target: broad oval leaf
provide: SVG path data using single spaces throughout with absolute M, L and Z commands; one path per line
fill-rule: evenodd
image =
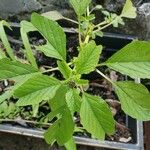
M 69 88 L 65 85 L 61 85 L 63 86 L 60 86 L 55 95 L 52 99 L 49 100 L 49 103 L 51 110 L 55 111 L 56 110 L 65 105 L 67 105 L 66 102 L 66 94 Z
M 67 140 L 67 144 L 66 142 L 64 146 L 67 150 L 77 150 L 75 141 L 73 137 L 68 141 Z
M 38 70 L 38 69 L 35 68 L 30 65 L 21 63 L 17 61 L 11 61 L 8 59 L 1 59 L 0 62 L 0 80 L 13 78 L 16 77 L 21 77 L 25 75 L 30 75 L 36 73 L 40 72 Z
M 75 68 L 77 73 L 82 74 L 87 74 L 93 71 L 94 71 L 94 70 L 98 63 L 100 55 L 102 51 L 102 47 L 101 45 L 99 46 L 96 45 L 94 41 L 92 41 L 86 45 L 80 52 L 78 57 L 75 63 Z
M 133 42 L 129 44 L 122 49 L 116 53 L 110 58 L 105 62 L 105 66 L 106 65 L 110 68 L 120 72 L 121 73 L 128 75 L 133 78 L 150 78 L 150 42 L 142 41 L 133 41 Z
M 86 10 L 89 5 L 91 2 L 91 0 L 70 0 L 70 2 L 73 7 L 75 11 L 78 16 L 81 16 L 86 13 Z
M 56 93 L 56 92 L 61 85 L 61 82 L 55 78 L 44 75 L 38 75 L 31 78 L 29 79 L 18 88 L 14 91 L 14 96 L 17 98 L 19 98 L 19 101 L 17 103 L 18 106 L 23 106 L 39 104 L 40 102 L 44 100 L 48 100 L 54 97 Z
M 134 7 L 131 0 L 126 0 L 123 10 L 122 9 L 121 17 L 132 18 L 136 18 L 136 7 Z
M 108 106 L 105 101 L 98 97 L 87 94 L 84 94 L 82 99 L 83 101 L 81 105 L 80 113 L 81 121 L 82 124 L 84 129 L 85 128 L 89 133 L 91 133 L 94 138 L 103 139 L 105 139 L 105 133 L 108 134 L 113 134 L 115 129 L 115 122 L 113 118 L 112 114 Z
M 66 36 L 63 30 L 58 24 L 57 22 L 50 20 L 49 19 L 35 13 L 33 13 L 31 19 L 32 24 L 33 24 L 44 37 L 47 41 L 46 49 L 44 46 L 44 51 L 42 52 L 46 51 L 47 56 L 56 58 L 62 60 L 66 60 Z M 55 52 L 55 57 L 54 57 L 53 53 L 54 54 Z M 41 50 L 42 46 L 40 49 Z
M 72 118 L 72 117 L 68 108 L 69 107 L 64 106 L 63 111 L 62 109 L 61 114 L 58 120 L 54 122 L 52 126 L 49 127 L 49 128 L 44 135 L 44 137 L 48 144 L 53 144 L 54 140 L 55 142 L 56 140 L 59 145 L 63 145 L 72 138 L 73 133 L 74 129 L 74 124 Z
M 150 96 L 147 95 L 150 95 L 149 91 L 141 84 L 137 84 L 133 82 L 127 81 L 123 81 L 125 82 L 116 82 L 116 92 L 118 96 L 121 103 L 122 108 L 124 112 L 130 116 L 139 120 L 146 121 L 150 119 Z
M 66 102 L 69 108 L 73 115 L 75 111 L 76 112 L 79 112 L 80 111 L 81 103 L 81 96 L 80 98 L 78 90 L 74 89 L 70 89 L 66 94 Z
M 60 71 L 65 79 L 68 79 L 72 73 L 72 70 L 69 66 L 65 61 L 59 61 L 57 62 L 58 66 L 58 67 Z

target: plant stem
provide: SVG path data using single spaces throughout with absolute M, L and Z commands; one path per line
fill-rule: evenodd
M 42 73 L 52 72 L 58 70 L 59 70 L 57 66 L 56 68 L 52 68 L 44 71 Z
M 80 47 L 82 48 L 82 43 L 81 30 L 81 21 L 79 16 L 78 19 L 78 23 L 79 21 L 78 27 L 79 33 L 78 31 L 79 43 Z
M 103 25 L 107 24 L 107 22 L 105 21 L 102 22 L 94 26 L 96 27 L 93 28 L 98 28 Z
M 44 67 L 46 68 L 50 68 L 46 70 L 41 73 L 45 73 L 55 71 L 59 70 L 59 68 L 58 67 L 54 68 L 47 66 Z M 66 64 L 70 65 L 69 66 L 73 64 L 72 62 Z
M 102 64 L 98 64 L 96 67 L 106 66 L 105 65 L 105 63 L 100 63 Z
M 78 22 L 66 17 L 62 17 L 66 20 L 69 21 L 78 25 L 79 23 Z
M 102 76 L 113 85 L 114 85 L 114 82 L 109 78 L 100 71 L 97 69 L 96 68 L 96 72 Z
M 102 27 L 100 27 L 99 25 L 99 29 L 95 30 L 95 32 L 102 30 L 112 25 L 113 23 L 116 19 L 116 17 L 114 20 L 107 24 Z M 98 26 L 96 24 L 97 28 L 98 28 Z

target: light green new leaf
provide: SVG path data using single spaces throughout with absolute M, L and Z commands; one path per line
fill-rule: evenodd
M 43 16 L 51 20 L 58 21 L 56 20 L 60 20 L 64 18 L 61 13 L 60 13 L 57 11 L 48 11 L 50 12 L 42 13 L 42 17 Z
M 31 19 L 32 24 L 33 24 L 44 37 L 47 41 L 47 42 L 46 46 L 39 47 L 39 51 L 40 50 L 45 53 L 46 53 L 47 56 L 56 58 L 62 60 L 66 60 L 66 36 L 63 30 L 58 24 L 57 22 L 50 20 L 46 18 L 35 13 L 33 13 Z M 42 50 L 43 49 L 45 50 Z
M 79 112 L 81 105 L 81 96 L 80 98 L 78 90 L 74 89 L 70 89 L 66 94 L 66 101 L 69 108 L 73 115 L 74 113 L 75 112 Z
M 8 59 L 1 59 L 0 62 L 0 80 L 12 78 L 17 77 L 22 77 L 26 75 L 30 75 L 34 73 L 38 73 L 38 69 L 36 69 L 30 65 L 26 64 L 23 64 L 19 62 L 15 61 L 11 61 Z
M 133 42 L 129 44 L 122 49 L 116 53 L 110 58 L 105 62 L 105 66 L 106 65 L 110 68 L 120 72 L 120 73 L 128 75 L 133 78 L 150 78 L 150 42 L 142 41 L 133 41 Z
M 150 94 L 148 90 L 141 84 L 137 84 L 133 82 L 125 81 L 123 82 L 116 82 L 116 92 L 118 96 L 121 103 L 122 108 L 124 112 L 130 116 L 139 120 L 145 121 L 150 119 Z
M 105 133 L 108 134 L 113 134 L 113 133 L 115 129 L 115 122 L 113 118 L 112 114 L 108 106 L 105 101 L 104 102 L 101 98 L 87 94 L 84 94 L 82 99 L 83 101 L 81 105 L 80 115 L 81 119 L 81 124 L 82 122 L 83 128 L 84 128 L 90 133 L 91 133 L 94 138 L 103 139 L 105 139 Z
M 71 114 L 70 113 L 69 109 L 65 106 L 64 107 L 61 113 L 60 117 L 57 121 L 53 123 L 53 125 L 49 127 L 49 128 L 44 135 L 44 137 L 47 143 L 49 144 L 53 144 L 54 140 L 55 142 L 56 140 L 59 145 L 63 145 L 72 138 L 73 133 L 74 129 L 74 125 Z
M 56 93 L 56 92 L 61 85 L 60 81 L 52 77 L 51 77 L 44 75 L 38 75 L 31 78 L 24 83 L 17 89 L 14 92 L 14 96 L 17 98 L 19 98 L 19 101 L 17 103 L 18 106 L 23 106 L 39 104 L 40 102 L 44 100 L 48 100 L 54 97 Z
M 59 61 L 57 62 L 58 66 L 58 67 L 64 78 L 67 79 L 69 78 L 72 72 L 72 70 L 69 66 L 65 61 Z
M 4 45 L 4 47 L 5 47 L 7 52 L 9 56 L 12 60 L 15 60 L 15 57 L 12 49 L 9 43 L 5 32 L 4 27 L 5 26 L 10 29 L 11 29 L 10 26 L 6 21 L 2 20 L 1 22 L 0 20 L 0 38 L 2 41 Z
M 124 6 L 123 10 L 121 14 L 121 17 L 132 18 L 136 18 L 136 7 L 134 7 L 131 0 L 126 0 L 126 2 Z
M 70 2 L 73 7 L 75 11 L 78 16 L 81 16 L 86 13 L 86 10 L 89 5 L 91 2 L 91 0 L 70 0 Z
M 92 41 L 86 45 L 80 52 L 76 62 L 75 63 L 75 68 L 77 73 L 82 74 L 87 74 L 93 71 L 94 71 L 94 70 L 98 63 L 100 55 L 102 51 L 102 47 L 101 45 L 99 46 L 96 45 L 94 41 Z
M 66 143 L 64 144 L 66 145 L 64 145 L 66 149 L 67 150 L 77 150 L 74 138 L 73 137 Z
M 36 68 L 38 68 L 36 61 L 36 60 L 33 53 L 29 42 L 28 35 L 27 36 L 28 32 L 34 31 L 38 30 L 32 25 L 32 23 L 26 21 L 22 21 L 21 23 L 21 27 L 20 31 L 21 35 L 25 48 L 25 54 L 29 62 Z

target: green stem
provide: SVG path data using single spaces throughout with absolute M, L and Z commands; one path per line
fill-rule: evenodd
M 100 63 L 102 64 L 99 64 L 95 67 L 99 67 L 107 65 L 104 63 Z
M 93 32 L 96 32 L 102 30 L 112 25 L 116 19 L 114 19 L 114 20 L 107 24 L 102 27 L 99 26 L 99 28 Z M 98 26 L 97 25 L 97 27 L 98 27 Z
M 93 28 L 98 28 L 103 25 L 107 24 L 107 22 L 105 21 L 102 22 L 94 26 L 96 27 Z
M 102 72 L 97 69 L 96 68 L 96 72 L 102 76 L 113 85 L 114 85 L 114 82 L 104 74 Z
M 79 23 L 78 22 L 66 17 L 62 17 L 66 20 L 69 21 L 78 25 Z
M 80 47 L 82 48 L 82 43 L 81 30 L 81 21 L 79 16 L 78 19 L 78 23 L 79 21 L 78 27 L 79 33 L 78 31 L 79 43 Z
M 56 68 L 52 68 L 44 71 L 41 73 L 46 73 L 56 71 L 60 69 L 57 67 Z

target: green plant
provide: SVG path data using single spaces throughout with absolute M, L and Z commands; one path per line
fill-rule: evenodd
M 8 88 L 6 92 L 1 95 L 0 100 L 1 108 L 5 104 L 4 102 L 12 97 L 16 99 L 19 99 L 16 104 L 18 106 L 24 106 L 31 105 L 35 116 L 38 111 L 39 104 L 44 101 L 48 102 L 51 111 L 44 119 L 52 123 L 48 130 L 45 132 L 44 136 L 47 143 L 52 144 L 56 141 L 59 145 L 63 145 L 68 149 L 75 150 L 76 148 L 73 136 L 74 132 L 85 130 L 90 133 L 93 138 L 101 139 L 105 140 L 105 134 L 113 134 L 115 129 L 115 122 L 112 114 L 106 102 L 101 98 L 87 93 L 84 87 L 88 85 L 88 80 L 82 79 L 82 75 L 95 71 L 111 83 L 114 87 L 119 98 L 124 112 L 134 118 L 145 121 L 150 119 L 150 96 L 149 92 L 144 85 L 136 83 L 132 81 L 124 81 L 114 82 L 101 72 L 99 68 L 103 66 L 106 66 L 132 78 L 150 78 L 150 43 L 143 41 L 134 41 L 130 44 L 126 46 L 115 54 L 105 62 L 99 64 L 99 60 L 102 50 L 102 46 L 95 43 L 93 39 L 98 35 L 102 36 L 102 30 L 111 25 L 116 27 L 120 24 L 124 24 L 123 17 L 132 18 L 136 18 L 136 10 L 132 5 L 131 1 L 127 0 L 122 12 L 121 15 L 107 12 L 99 5 L 95 7 L 90 11 L 90 6 L 91 0 L 70 0 L 71 3 L 77 15 L 78 22 L 67 19 L 68 20 L 78 24 L 79 43 L 78 50 L 79 55 L 67 63 L 66 36 L 62 28 L 54 21 L 40 15 L 33 13 L 31 18 L 31 22 L 23 21 L 21 23 L 21 33 L 25 48 L 24 52 L 28 63 L 24 63 L 14 56 L 8 42 L 2 25 L 7 25 L 3 20 L 1 23 L 0 31 L 2 31 L 0 36 L 7 51 L 5 52 L 1 51 L 0 56 L 0 80 L 11 80 L 15 81 L 14 85 Z M 37 64 L 28 39 L 27 34 L 32 31 L 39 31 L 46 40 L 47 44 L 36 47 L 36 49 L 43 52 L 46 56 L 56 59 L 58 67 L 49 69 L 39 68 Z M 97 25 L 94 25 L 93 21 L 96 17 L 92 13 L 96 9 L 101 11 L 105 16 L 105 20 Z M 56 70 L 60 71 L 63 76 L 64 80 L 59 80 L 51 75 L 47 75 Z M 75 123 L 74 118 L 74 114 L 79 114 L 83 128 L 79 128 Z M 62 18 L 63 16 L 55 12 L 55 20 Z M 6 52 L 10 57 L 9 59 L 6 54 Z

